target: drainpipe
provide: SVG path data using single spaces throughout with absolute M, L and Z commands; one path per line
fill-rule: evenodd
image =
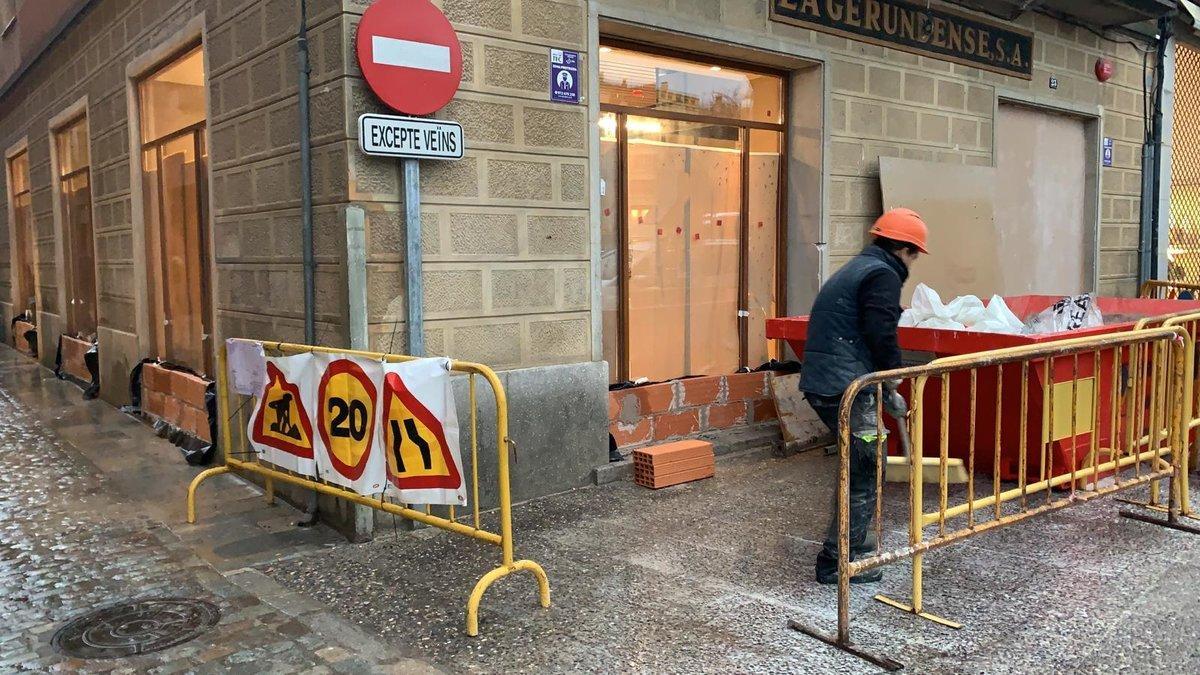
M 302 244 L 303 252 L 303 273 L 305 326 L 305 344 L 315 345 L 315 293 L 314 289 L 315 263 L 313 244 L 311 154 L 309 103 L 309 52 L 308 48 L 306 0 L 301 0 L 299 29 L 297 38 L 298 58 L 298 92 L 300 175 Z M 317 522 L 319 515 L 319 494 L 314 490 L 310 495 L 306 509 L 307 518 L 298 524 L 302 526 L 311 526 Z
M 313 245 L 311 157 L 311 146 L 309 112 L 309 58 L 307 32 L 306 0 L 301 0 L 300 21 L 298 37 L 298 81 L 299 139 L 302 209 L 301 213 L 305 320 L 305 344 L 315 344 L 315 293 L 314 289 L 315 265 Z
M 1163 127 L 1163 80 L 1165 73 L 1166 50 L 1171 38 L 1172 20 L 1168 15 L 1158 19 L 1158 28 L 1150 136 L 1143 145 L 1142 229 L 1141 238 L 1139 286 L 1146 281 L 1157 277 L 1159 250 L 1163 243 L 1159 235 L 1159 225 L 1163 216 L 1159 201 L 1162 188 L 1161 176 Z

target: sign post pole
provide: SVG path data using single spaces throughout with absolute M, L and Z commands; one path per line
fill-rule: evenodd
M 408 355 L 424 357 L 422 251 L 419 182 L 419 159 L 406 158 L 401 160 L 403 166 L 406 233 L 406 299 L 408 332 Z
M 364 78 L 373 93 L 390 108 L 414 116 L 428 115 L 439 110 L 453 98 L 461 83 L 462 67 L 461 43 L 453 27 L 442 11 L 428 0 L 375 0 L 363 13 L 355 40 L 357 59 Z M 359 117 L 361 151 L 369 155 L 400 157 L 403 170 L 406 246 L 406 313 L 408 338 L 407 353 L 413 356 L 424 356 L 422 253 L 420 199 L 419 158 L 457 160 L 464 155 L 462 126 L 450 121 L 390 115 L 364 114 Z

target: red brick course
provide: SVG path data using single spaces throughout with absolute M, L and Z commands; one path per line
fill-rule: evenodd
M 182 371 L 170 371 L 171 379 L 171 393 L 185 403 L 194 408 L 201 409 L 205 408 L 205 398 L 208 386 L 208 382 L 202 378 Z
M 212 442 L 206 400 L 208 381 L 198 376 L 182 371 L 172 370 L 153 363 L 145 363 L 142 370 L 142 407 L 143 411 L 161 419 L 207 442 Z
M 639 415 L 646 416 L 666 412 L 672 409 L 675 398 L 675 383 L 667 382 L 666 383 L 654 384 L 627 390 L 637 400 Z
M 610 422 L 610 431 L 619 447 L 630 447 L 644 444 L 652 441 L 652 418 L 643 418 L 635 424 L 629 425 L 616 421 Z
M 63 369 L 72 376 L 84 382 L 92 381 L 92 376 L 86 365 L 85 354 L 91 347 L 91 343 L 64 335 L 62 339 L 62 347 L 61 352 Z
M 774 400 L 770 398 L 759 400 L 752 402 L 753 413 L 752 418 L 754 422 L 763 422 L 777 420 L 778 416 Z
M 745 401 L 736 401 L 731 403 L 713 405 L 708 408 L 707 425 L 708 429 L 725 429 L 746 424 L 748 419 L 747 414 L 747 406 Z
M 684 438 L 708 431 L 722 430 L 755 424 L 773 423 L 777 418 L 770 392 L 770 373 L 762 372 L 691 378 L 609 392 L 610 430 L 619 447 L 628 450 L 656 441 Z
M 725 383 L 725 376 L 712 376 L 710 377 L 701 377 L 682 380 L 680 382 L 683 391 L 682 402 L 685 407 L 708 405 L 718 402 Z
M 18 350 L 29 355 L 33 353 L 33 348 L 24 337 L 28 331 L 36 329 L 34 325 L 24 321 L 19 320 L 14 323 L 12 327 L 14 347 Z
M 656 489 L 713 476 L 715 472 L 714 453 L 712 444 L 704 441 L 694 440 L 684 440 L 636 450 L 633 454 L 634 468 L 634 479 L 637 484 Z
M 700 431 L 700 418 L 698 409 L 691 409 L 680 412 L 659 415 L 654 418 L 654 430 L 653 435 L 655 440 L 662 440 L 687 436 Z
M 743 373 L 728 377 L 728 401 L 734 401 L 755 400 L 765 398 L 770 399 L 770 394 L 768 383 L 767 373 Z

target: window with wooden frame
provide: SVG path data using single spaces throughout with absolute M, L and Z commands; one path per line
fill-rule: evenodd
M 662 380 L 684 376 L 731 373 L 743 366 L 755 367 L 778 355 L 778 346 L 765 338 L 765 320 L 774 316 L 781 299 L 782 217 L 785 81 L 782 74 L 690 55 L 676 55 L 648 47 L 606 41 L 600 50 L 600 142 L 602 344 L 612 380 Z
M 66 333 L 84 339 L 94 336 L 97 329 L 97 295 L 90 176 L 90 155 L 87 116 L 81 116 L 58 129 L 54 135 L 57 164 L 57 197 L 60 207 L 64 258 L 64 271 L 66 294 Z
M 37 279 L 36 272 L 35 241 L 32 218 L 28 150 L 24 149 L 8 158 L 8 186 L 13 218 L 12 239 L 10 243 L 13 284 L 12 297 L 14 315 L 26 314 L 30 323 L 36 323 L 38 308 L 36 298 Z
M 206 96 L 202 47 L 197 46 L 138 82 L 143 197 L 150 324 L 158 357 L 207 373 L 213 371 L 210 338 L 211 307 L 208 251 L 204 232 L 207 226 L 207 152 L 205 134 Z

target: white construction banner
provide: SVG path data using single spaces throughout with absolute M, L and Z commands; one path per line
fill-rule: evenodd
M 463 466 L 459 446 L 459 429 L 449 370 L 450 360 L 443 358 L 429 358 L 396 364 L 385 364 L 382 403 L 382 446 L 386 455 L 387 479 L 395 489 L 387 491 L 390 496 L 398 496 L 398 501 L 413 504 L 444 504 L 467 505 Z
M 253 450 L 259 454 L 262 461 L 308 477 L 316 477 L 314 454 L 314 431 L 309 413 L 315 403 L 316 367 L 313 354 L 300 354 L 284 357 L 265 357 L 266 382 L 258 396 L 258 400 L 247 429 L 247 437 Z
M 315 451 L 319 478 L 363 495 L 373 495 L 384 491 L 385 477 L 382 454 L 379 450 L 378 405 L 383 376 L 382 361 L 340 354 L 315 353 L 318 377 L 316 385 L 316 410 L 312 411 L 316 433 Z

